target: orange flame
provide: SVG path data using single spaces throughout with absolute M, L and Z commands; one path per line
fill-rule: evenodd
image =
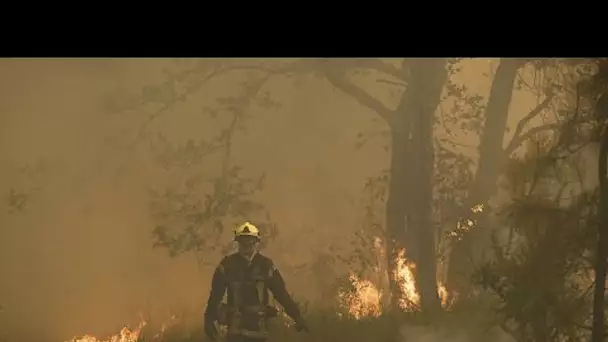
M 353 292 L 343 292 L 339 293 L 339 297 L 342 302 L 346 304 L 346 308 L 349 314 L 357 319 L 370 316 L 375 317 L 380 315 L 381 311 L 381 299 L 382 293 L 371 281 L 359 279 L 356 275 L 350 273 L 349 280 L 353 288 Z
M 402 294 L 402 298 L 399 298 L 398 302 L 401 309 L 408 311 L 410 311 L 419 305 L 420 295 L 416 292 L 415 280 L 413 271 L 416 267 L 414 263 L 406 259 L 405 254 L 405 249 L 401 249 L 397 255 L 395 276 L 394 276 Z
M 143 328 L 146 324 L 146 321 L 142 319 L 138 325 L 134 330 L 130 330 L 127 326 L 123 327 L 119 333 L 108 338 L 104 340 L 98 338 L 92 335 L 85 335 L 81 337 L 74 337 L 66 342 L 137 342 L 139 339 Z
M 381 302 L 383 291 L 371 281 L 362 279 L 351 273 L 348 277 L 353 289 L 349 292 L 343 292 L 339 293 L 339 298 L 341 302 L 351 316 L 357 319 L 364 317 L 378 317 L 381 313 Z M 405 257 L 405 249 L 401 249 L 398 253 L 396 259 L 396 270 L 394 276 L 400 290 L 402 297 L 397 301 L 400 308 L 405 311 L 418 311 L 420 302 L 420 296 L 416 289 L 414 271 L 416 265 Z M 451 304 L 449 293 L 444 285 L 438 282 L 437 286 L 438 290 L 438 295 L 441 300 L 442 306 L 448 308 Z M 380 244 L 374 243 L 377 249 Z M 378 252 L 383 254 L 383 249 Z M 379 238 L 375 238 L 376 243 Z

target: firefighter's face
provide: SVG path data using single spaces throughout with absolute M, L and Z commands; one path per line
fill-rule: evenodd
M 242 237 L 238 237 L 237 240 L 239 252 L 245 255 L 250 255 L 254 253 L 257 248 L 259 241 L 256 237 L 248 236 L 244 236 Z

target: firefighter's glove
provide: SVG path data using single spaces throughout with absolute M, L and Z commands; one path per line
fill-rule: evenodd
M 205 334 L 209 339 L 214 340 L 216 339 L 217 335 L 217 329 L 213 321 L 211 320 L 206 319 L 204 325 L 204 330 Z
M 308 326 L 307 325 L 305 321 L 302 317 L 297 317 L 299 318 L 295 319 L 295 327 L 296 331 L 301 332 L 309 332 Z

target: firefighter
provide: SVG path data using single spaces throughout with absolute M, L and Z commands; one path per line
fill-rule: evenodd
M 247 222 L 235 229 L 234 238 L 238 245 L 238 251 L 223 258 L 215 270 L 212 279 L 211 289 L 204 317 L 205 333 L 210 339 L 216 339 L 217 333 L 216 322 L 227 327 L 227 342 L 265 341 L 268 337 L 267 324 L 268 319 L 277 316 L 278 311 L 273 307 L 269 305 L 269 290 L 285 311 L 295 322 L 296 331 L 308 331 L 307 325 L 302 317 L 298 306 L 287 292 L 284 280 L 272 260 L 258 253 L 260 237 L 258 228 Z M 227 300 L 225 304 L 221 301 L 227 292 Z

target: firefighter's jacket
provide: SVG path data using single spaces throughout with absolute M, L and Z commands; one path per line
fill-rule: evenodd
M 260 254 L 256 253 L 250 261 L 237 253 L 224 257 L 214 272 L 205 315 L 206 321 L 217 321 L 228 326 L 228 334 L 243 335 L 253 337 L 267 337 L 266 325 L 267 319 L 277 312 L 269 304 L 269 291 L 282 306 L 287 314 L 296 320 L 301 316 L 298 306 L 287 292 L 284 280 L 272 260 Z M 222 303 L 225 292 L 227 296 L 227 303 Z

